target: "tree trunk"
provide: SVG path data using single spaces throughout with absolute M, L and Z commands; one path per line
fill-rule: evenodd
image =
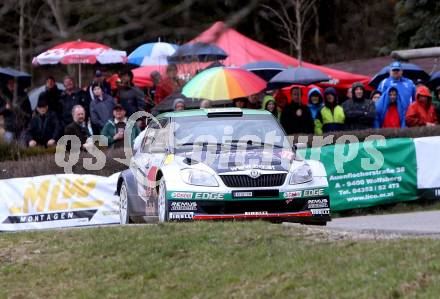
M 302 4 L 302 0 L 295 0 L 296 5 L 295 6 L 296 29 L 296 43 L 297 57 L 299 65 L 300 67 L 302 64 L 302 43 L 303 35 L 302 28 L 303 22 L 301 14 Z
M 19 42 L 18 40 L 19 48 L 19 65 L 20 71 L 25 71 L 25 66 L 24 47 L 24 8 L 25 4 L 24 1 L 26 0 L 19 0 L 20 15 L 19 24 Z
M 315 25 L 314 40 L 315 50 L 319 59 L 320 60 L 321 60 L 320 53 L 320 40 L 319 42 L 320 35 L 320 30 L 319 32 L 320 23 L 319 16 L 318 7 L 316 3 L 313 6 L 313 12 L 315 21 Z

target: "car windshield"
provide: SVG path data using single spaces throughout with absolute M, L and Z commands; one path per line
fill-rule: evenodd
M 279 124 L 271 115 L 246 115 L 238 117 L 236 116 L 218 117 L 213 117 L 209 118 L 205 116 L 181 117 L 175 118 L 175 126 L 174 130 L 175 144 L 175 149 L 186 150 L 191 146 L 222 147 L 235 148 L 264 147 L 287 148 L 291 149 L 291 146 Z

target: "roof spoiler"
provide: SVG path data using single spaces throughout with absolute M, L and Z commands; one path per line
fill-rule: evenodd
M 243 111 L 239 108 L 214 108 L 212 109 L 207 109 L 207 114 L 208 118 L 215 117 L 240 117 L 243 115 Z

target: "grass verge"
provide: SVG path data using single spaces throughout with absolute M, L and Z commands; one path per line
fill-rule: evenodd
M 119 226 L 98 228 L 4 234 L 0 235 L 0 297 L 23 298 L 57 297 L 76 298 L 378 298 L 421 297 L 436 298 L 440 291 L 440 260 L 438 252 L 440 240 L 421 239 L 364 240 L 332 238 L 328 235 L 302 227 L 290 227 L 260 222 L 245 223 L 190 223 L 123 227 Z

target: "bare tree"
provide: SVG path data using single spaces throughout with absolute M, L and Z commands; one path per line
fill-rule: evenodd
M 280 38 L 289 43 L 289 49 L 290 55 L 293 55 L 295 49 L 300 66 L 302 62 L 302 54 L 304 35 L 310 27 L 311 23 L 314 18 L 313 15 L 318 13 L 317 6 L 317 0 L 292 0 L 286 1 L 280 0 L 276 0 L 276 5 L 270 5 L 262 4 L 262 6 L 266 11 L 262 12 L 263 17 L 267 19 L 278 29 L 281 34 Z

